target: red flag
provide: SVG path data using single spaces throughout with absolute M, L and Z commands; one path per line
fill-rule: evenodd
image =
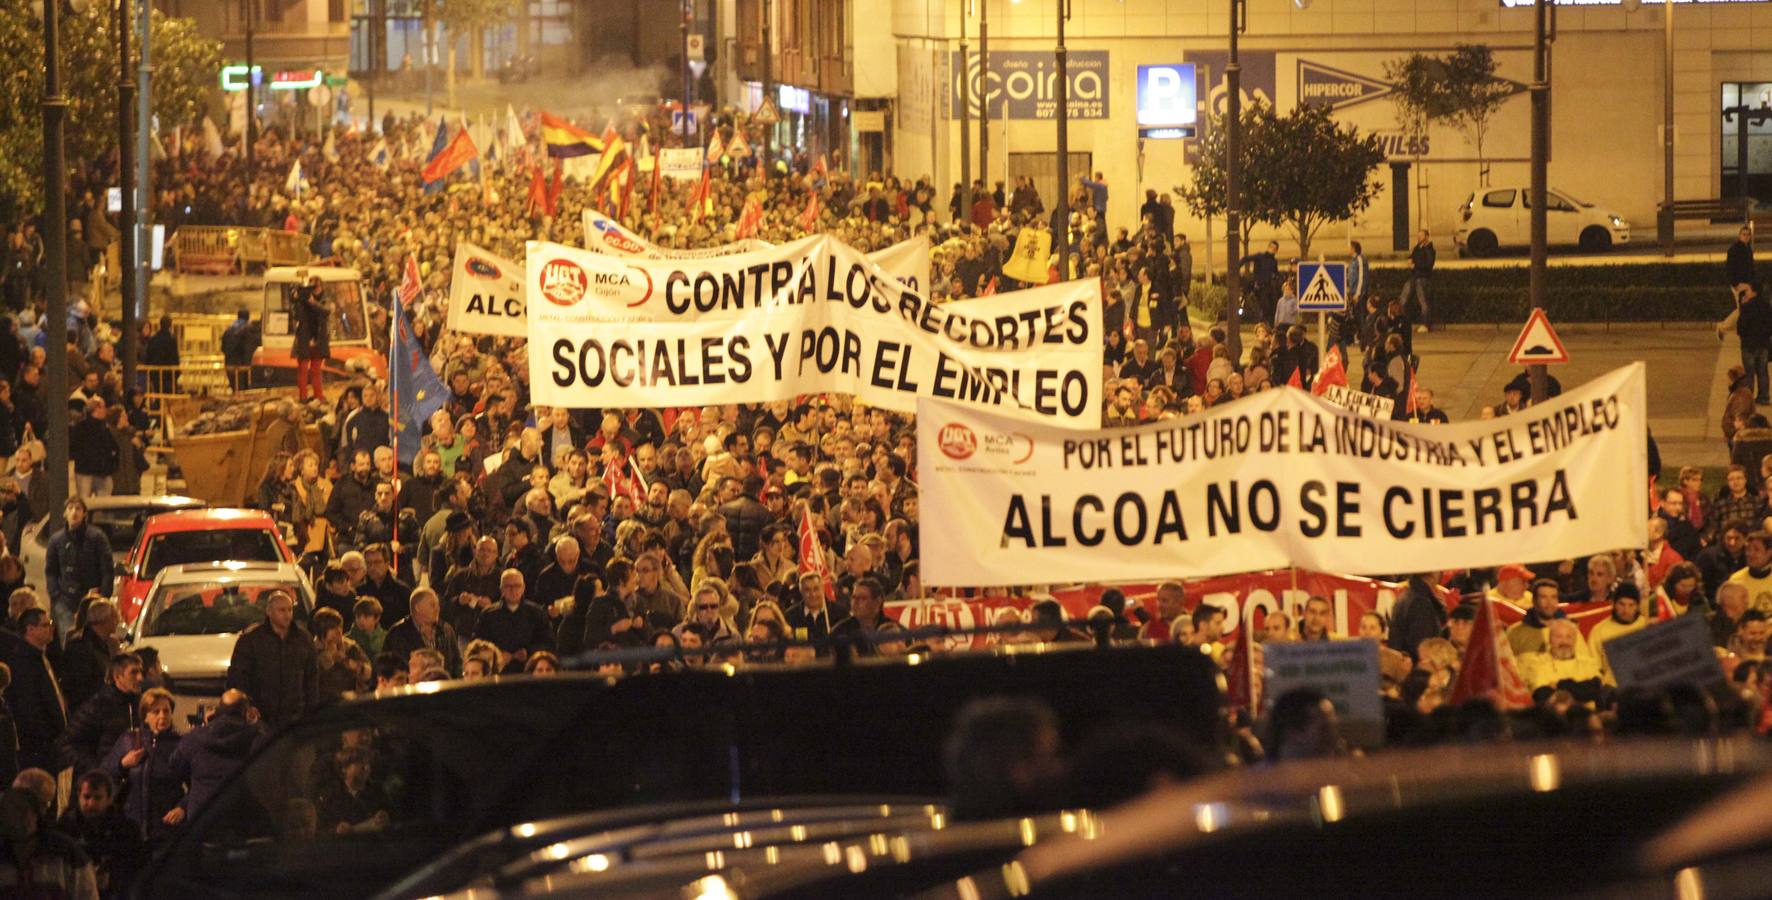
M 470 161 L 478 157 L 479 153 L 466 128 L 457 131 L 453 139 L 437 154 L 427 162 L 422 172 L 422 176 L 427 185 L 446 177 Z
M 654 162 L 653 175 L 649 189 L 649 214 L 656 214 L 659 195 L 662 189 L 662 167 L 661 160 L 662 148 L 654 152 Z
M 619 207 L 618 218 L 625 220 L 628 214 L 632 195 L 635 169 L 635 164 L 631 156 L 627 161 L 624 168 L 623 187 Z
M 540 167 L 534 166 L 532 172 L 529 189 L 526 200 L 525 217 L 532 216 L 538 211 L 546 213 L 551 212 L 546 180 Z
M 1417 394 L 1418 390 L 1415 367 L 1411 366 L 1408 371 L 1408 387 L 1407 391 L 1405 412 L 1410 418 L 1412 422 L 1415 418 L 1418 408 Z
M 642 481 L 629 471 L 627 457 L 622 456 L 604 468 L 601 480 L 608 490 L 612 499 L 625 495 L 636 503 L 643 502 L 645 498 L 645 489 Z
M 709 173 L 709 167 L 704 164 L 701 178 L 691 196 L 692 212 L 692 222 L 699 223 L 705 215 L 710 188 Z
M 736 235 L 738 239 L 745 239 L 754 235 L 762 222 L 763 216 L 762 206 L 757 198 L 753 197 L 747 200 L 742 210 L 737 224 Z
M 828 166 L 825 154 L 821 151 L 810 171 L 811 174 L 823 180 L 828 180 L 829 176 Z
M 815 528 L 812 523 L 809 508 L 802 507 L 798 536 L 799 550 L 799 559 L 798 570 L 799 574 L 817 573 L 823 581 L 827 602 L 835 600 L 835 590 L 834 581 Z
M 1301 389 L 1303 388 L 1301 380 L 1300 367 L 1295 366 L 1290 374 L 1286 383 L 1291 387 Z
M 1227 692 L 1233 709 L 1247 710 L 1253 718 L 1259 710 L 1260 696 L 1260 686 L 1251 649 L 1253 629 L 1246 627 L 1242 636 L 1232 645 L 1226 665 L 1225 675 Z
M 1346 372 L 1339 347 L 1332 346 L 1327 353 L 1325 363 L 1314 382 L 1312 392 L 1316 395 L 1322 395 L 1330 385 L 1348 386 Z
M 999 279 L 994 275 L 990 280 L 980 287 L 978 296 L 982 297 L 985 296 L 993 296 L 996 292 L 999 285 Z
M 802 231 L 810 232 L 816 227 L 818 219 L 821 213 L 821 204 L 817 194 L 812 194 L 807 205 L 799 217 L 797 223 Z
M 1489 698 L 1502 710 L 1531 707 L 1532 703 L 1530 692 L 1520 674 L 1510 646 L 1501 632 L 1496 628 L 1491 606 L 1493 602 L 1486 594 L 1477 601 L 1477 614 L 1458 675 L 1451 692 L 1450 702 L 1456 705 L 1471 699 Z
M 418 264 L 413 254 L 408 254 L 405 259 L 403 267 L 402 279 L 398 289 L 399 301 L 403 307 L 408 307 L 422 294 L 422 280 Z

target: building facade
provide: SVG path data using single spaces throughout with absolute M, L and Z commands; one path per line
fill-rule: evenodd
M 1463 130 L 1437 126 L 1413 140 L 1402 128 L 1385 65 L 1415 52 L 1446 53 L 1461 43 L 1482 43 L 1493 49 L 1500 77 L 1515 89 L 1494 116 L 1481 147 L 1491 188 L 1527 183 L 1534 11 L 1488 0 L 1249 0 L 1240 53 L 1243 101 L 1270 103 L 1283 112 L 1305 102 L 1329 105 L 1336 119 L 1381 136 L 1392 163 L 1408 165 L 1409 220 L 1446 239 L 1458 222 L 1460 205 L 1482 184 L 1477 147 Z M 1141 138 L 1137 114 L 1156 89 L 1174 87 L 1148 75 L 1141 99 L 1141 67 L 1194 68 L 1199 128 L 1210 110 L 1222 110 L 1230 3 L 1195 0 L 1073 0 L 1065 34 L 1070 66 L 1072 172 L 1110 172 L 1110 225 L 1134 225 L 1145 188 L 1168 192 L 1188 181 L 1193 140 Z M 1654 241 L 1657 206 L 1663 198 L 1664 6 L 1567 6 L 1557 10 L 1552 72 L 1550 184 L 1563 192 L 1620 211 L 1633 225 L 1633 241 Z M 1772 2 L 1680 2 L 1674 9 L 1674 197 L 1709 200 L 1740 193 L 1738 108 L 1747 100 L 1747 191 L 1772 203 Z M 1050 207 L 1053 190 L 1056 0 L 978 0 L 990 20 L 989 70 L 977 58 L 978 6 L 966 22 L 974 95 L 990 96 L 989 179 L 1032 175 Z M 892 117 L 892 168 L 902 175 L 933 174 L 944 191 L 960 179 L 958 110 L 962 0 L 896 0 L 892 7 L 898 87 Z M 1382 194 L 1354 223 L 1327 227 L 1320 237 L 1366 239 L 1369 250 L 1391 245 L 1394 172 L 1381 167 Z M 1183 211 L 1177 224 L 1199 241 L 1207 225 Z M 975 98 L 972 172 L 978 173 Z

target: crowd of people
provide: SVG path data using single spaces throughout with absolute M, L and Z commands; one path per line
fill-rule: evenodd
M 345 695 L 417 682 L 559 672 L 586 651 L 653 646 L 671 650 L 652 669 L 717 662 L 802 662 L 838 652 L 895 653 L 928 646 L 885 613 L 888 601 L 922 597 L 914 422 L 839 395 L 693 409 L 575 409 L 534 406 L 521 341 L 455 333 L 445 327 L 450 261 L 458 241 L 520 259 L 530 239 L 579 243 L 580 210 L 598 204 L 661 247 L 698 249 L 734 240 L 740 211 L 754 198 L 764 212 L 754 237 L 781 242 L 803 234 L 809 205 L 817 227 L 865 251 L 926 234 L 936 247 L 932 296 L 940 302 L 1025 287 L 1003 270 L 1021 229 L 1061 227 L 1030 180 L 975 186 L 969 211 L 956 184 L 944 209 L 930 179 L 849 178 L 819 155 L 715 160 L 702 203 L 689 185 L 638 185 L 627 199 L 600 197 L 570 178 L 556 188 L 540 155 L 493 165 L 428 193 L 410 146 L 427 144 L 432 122 L 388 117 L 377 133 L 337 128 L 326 142 L 263 130 L 252 174 L 232 150 L 212 160 L 193 136 L 180 155 L 156 162 L 155 218 L 169 224 L 271 225 L 311 234 L 315 254 L 361 271 L 382 336 L 406 258 L 417 259 L 424 288 L 409 310 L 414 330 L 449 396 L 396 457 L 386 386 L 367 375 L 322 385 L 329 407 L 321 447 L 277 454 L 247 499 L 273 515 L 312 578 L 317 607 L 307 611 L 288 593 L 266 598 L 266 620 L 241 635 L 219 709 L 181 738 L 172 696 L 150 648 L 122 649 L 108 581 L 79 569 L 96 551 L 77 541 L 84 505 L 73 501 L 46 597 L 0 557 L 0 588 L 11 592 L 0 674 L 8 679 L 0 761 L 47 828 L 54 797 L 37 790 L 48 773 L 72 768 L 80 798 L 57 826 L 102 862 L 103 884 L 117 885 L 273 728 Z M 1381 640 L 1394 742 L 1439 741 L 1499 727 L 1451 701 L 1479 598 L 1486 593 L 1527 611 L 1505 637 L 1535 705 L 1531 728 L 1563 734 L 1647 728 L 1643 700 L 1619 691 L 1605 659 L 1606 641 L 1672 615 L 1705 616 L 1727 670 L 1729 690 L 1703 694 L 1711 727 L 1766 731 L 1768 615 L 1772 615 L 1772 539 L 1767 528 L 1772 432 L 1749 398 L 1731 435 L 1740 458 L 1720 492 L 1707 493 L 1695 468 L 1656 499 L 1649 545 L 1557 564 L 1416 575 L 1394 609 L 1362 618 L 1356 634 Z M 1103 280 L 1107 425 L 1172 418 L 1318 375 L 1319 350 L 1299 325 L 1296 288 L 1275 242 L 1237 262 L 1251 276 L 1242 359 L 1234 359 L 1170 197 L 1149 191 L 1136 225 L 1107 222 L 1108 179 L 1100 172 L 1070 185 L 1073 274 Z M 20 524 L 48 513 L 39 485 L 46 325 L 41 312 L 41 236 L 25 222 L 7 232 L 0 342 L 0 449 L 14 460 L 0 482 L 0 525 L 15 556 Z M 1380 296 L 1358 244 L 1351 247 L 1351 312 L 1333 317 L 1329 338 L 1362 390 L 1392 398 L 1396 417 L 1446 421 L 1415 378 L 1414 335 L 1427 327 L 1434 250 L 1423 232 L 1403 297 Z M 77 494 L 128 493 L 148 419 L 135 386 L 121 384 L 113 331 L 83 306 L 68 322 L 66 351 L 80 373 Z M 1148 609 L 1110 588 L 1085 622 L 1048 599 L 1005 617 L 1033 630 L 992 640 L 1151 640 L 1192 644 L 1224 660 L 1223 612 L 1165 583 Z M 316 811 L 320 828 L 375 828 L 375 810 L 359 796 L 373 761 L 362 751 L 339 755 L 337 805 Z M 1324 599 L 1247 628 L 1251 643 L 1334 638 Z M 1608 619 L 1585 634 L 1564 612 L 1571 603 L 1611 604 Z M 1524 375 L 1484 415 L 1507 415 L 1530 402 Z M 621 124 L 631 144 L 664 139 L 664 130 L 635 119 Z M 101 230 L 97 206 L 74 205 L 85 236 Z M 284 173 L 299 159 L 307 186 L 290 192 Z M 173 323 L 150 327 L 164 360 Z M 384 143 L 396 149 L 385 168 L 370 157 Z M 722 144 L 749 123 L 727 116 Z M 97 167 L 78 186 L 103 183 Z

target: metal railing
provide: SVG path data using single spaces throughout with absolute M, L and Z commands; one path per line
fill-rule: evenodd
M 187 225 L 181 227 L 173 236 L 174 267 L 179 273 L 218 274 L 245 273 L 251 265 L 268 266 L 304 265 L 311 261 L 310 238 L 307 234 L 277 229 L 224 226 L 205 226 Z

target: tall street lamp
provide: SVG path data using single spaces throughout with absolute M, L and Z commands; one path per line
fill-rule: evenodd
M 122 323 L 122 349 L 123 383 L 127 388 L 135 385 L 138 340 L 135 303 L 137 278 L 141 275 L 138 265 L 138 242 L 132 125 L 135 86 L 130 68 L 131 0 L 116 0 L 116 26 L 118 50 L 118 92 L 117 125 L 119 190 L 120 196 L 120 300 Z
M 1055 62 L 1056 66 L 1056 173 L 1057 177 L 1056 216 L 1053 238 L 1058 248 L 1058 272 L 1060 280 L 1069 280 L 1071 273 L 1070 266 L 1068 188 L 1069 179 L 1068 158 L 1068 62 L 1065 38 L 1065 25 L 1070 13 L 1070 0 L 1059 0 L 1057 6 Z
M 1546 187 L 1549 146 L 1549 43 L 1547 34 L 1551 12 L 1549 0 L 1535 0 L 1534 78 L 1530 86 L 1531 137 L 1530 186 L 1530 233 L 1529 300 L 1535 312 L 1542 310 L 1547 253 Z M 1529 368 L 1532 403 L 1541 403 L 1547 398 L 1546 371 L 1544 364 L 1533 364 Z
M 1241 142 L 1239 36 L 1244 27 L 1243 17 L 1245 10 L 1243 0 L 1230 0 L 1229 41 L 1225 79 L 1227 99 L 1226 125 L 1226 226 L 1227 258 L 1225 310 L 1227 350 L 1234 366 L 1240 366 L 1242 355 L 1240 332 L 1241 313 L 1239 260 L 1242 256 L 1240 245 L 1241 216 L 1239 211 L 1241 187 L 1239 156 Z
M 44 202 L 44 236 L 48 266 L 46 319 L 52 335 L 67 326 L 66 216 L 66 175 L 64 149 L 64 127 L 68 101 L 62 94 L 59 39 L 62 0 L 48 0 L 40 5 L 44 36 L 44 93 L 41 105 L 43 124 Z M 67 356 L 64 352 L 47 353 L 47 377 L 43 395 L 48 396 L 45 471 L 45 497 L 52 519 L 58 518 L 68 492 L 68 406 L 64 399 L 69 394 Z M 68 8 L 77 13 L 85 11 L 85 0 L 71 0 Z M 50 345 L 53 350 L 58 344 L 53 340 Z

